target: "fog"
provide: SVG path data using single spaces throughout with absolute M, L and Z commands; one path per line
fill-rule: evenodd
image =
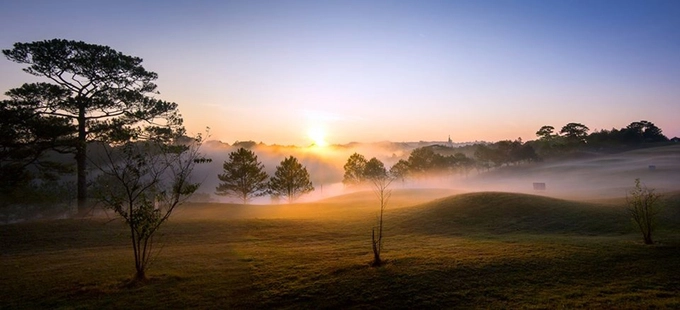
M 671 192 L 680 190 L 680 146 L 644 149 L 611 155 L 591 155 L 584 158 L 568 160 L 554 160 L 529 165 L 506 167 L 475 176 L 466 182 L 459 182 L 460 187 L 471 191 L 494 190 L 537 194 L 569 199 L 584 199 L 591 200 L 617 198 L 625 197 L 627 193 L 634 185 L 634 181 L 637 177 L 647 186 L 654 189 L 658 192 Z M 533 190 L 533 182 L 545 183 L 546 190 Z
M 459 171 L 410 177 L 405 180 L 395 180 L 390 187 L 394 194 L 388 208 L 406 207 L 455 194 L 470 192 L 493 191 L 523 193 L 575 200 L 610 202 L 620 205 L 638 177 L 644 184 L 660 193 L 680 192 L 680 145 L 641 149 L 610 155 L 578 153 L 578 158 L 549 159 L 542 162 L 505 166 L 488 170 L 470 170 L 467 175 Z M 230 153 L 243 145 L 229 145 L 215 141 L 207 141 L 200 150 L 213 162 L 196 165 L 193 175 L 193 181 L 200 182 L 201 186 L 191 198 L 190 202 L 204 203 L 208 202 L 228 203 L 228 216 L 265 217 L 318 217 L 326 214 L 330 217 L 351 217 L 361 213 L 356 211 L 366 207 L 374 212 L 375 200 L 371 185 L 346 187 L 343 183 L 344 165 L 351 154 L 360 153 L 368 159 L 375 157 L 381 160 L 388 169 L 400 159 L 407 159 L 413 149 L 435 143 L 381 143 L 320 147 L 271 146 L 252 143 L 246 146 L 256 154 L 270 176 L 285 157 L 294 156 L 307 168 L 314 186 L 314 191 L 301 197 L 292 205 L 273 200 L 268 196 L 255 198 L 250 203 L 255 206 L 267 204 L 267 208 L 253 208 L 242 206 L 239 198 L 215 195 L 215 189 L 219 182 L 217 175 L 223 173 L 222 165 Z M 25 219 L 57 216 L 64 217 L 71 214 L 67 205 L 51 213 L 41 209 L 31 210 L 6 209 L 0 222 L 8 223 Z M 180 209 L 179 213 L 198 215 L 210 217 L 209 213 L 225 216 L 224 205 L 205 206 L 194 211 Z M 535 182 L 545 184 L 545 189 L 534 189 Z M 307 203 L 321 201 L 323 206 L 336 205 L 341 208 L 327 208 L 315 203 Z
M 659 192 L 680 191 L 680 145 L 656 148 L 642 149 L 611 155 L 581 154 L 579 158 L 547 160 L 543 162 L 506 166 L 489 170 L 472 170 L 466 175 L 458 172 L 406 179 L 405 183 L 397 179 L 391 186 L 393 190 L 434 188 L 455 190 L 460 192 L 497 191 L 535 194 L 567 199 L 590 200 L 621 198 L 633 187 L 635 178 L 640 178 L 643 183 Z M 368 158 L 375 157 L 381 160 L 388 169 L 400 159 L 407 159 L 411 150 L 422 145 L 403 143 L 377 143 L 373 144 L 352 144 L 344 146 L 314 147 L 270 146 L 259 144 L 250 148 L 264 165 L 268 174 L 272 176 L 277 165 L 287 156 L 295 156 L 307 169 L 316 190 L 300 198 L 299 202 L 307 202 L 370 189 L 370 187 L 347 187 L 342 184 L 344 165 L 351 154 L 356 152 Z M 231 146 L 213 141 L 205 144 L 203 150 L 213 160 L 211 164 L 198 165 L 194 174 L 202 184 L 197 197 L 204 199 L 209 195 L 213 202 L 240 202 L 237 198 L 214 195 L 215 188 L 219 182 L 216 176 L 222 172 L 222 163 L 228 159 L 228 154 L 240 146 Z M 253 199 L 252 204 L 268 204 L 272 202 L 269 196 Z M 545 183 L 545 190 L 535 190 L 533 183 Z
M 362 154 L 368 159 L 375 157 L 381 160 L 388 169 L 400 159 L 407 159 L 412 149 L 418 147 L 420 143 L 386 143 L 363 144 L 355 143 L 340 146 L 336 145 L 321 147 L 314 146 L 304 147 L 257 144 L 245 145 L 255 153 L 269 175 L 273 176 L 276 169 L 283 159 L 289 156 L 295 156 L 308 171 L 315 190 L 299 199 L 300 202 L 317 200 L 367 189 L 363 187 L 346 188 L 342 183 L 344 172 L 343 166 L 351 155 L 356 152 Z M 214 195 L 215 189 L 219 183 L 217 175 L 223 173 L 223 163 L 229 159 L 229 154 L 243 145 L 230 145 L 216 141 L 208 141 L 202 147 L 201 151 L 208 157 L 212 159 L 211 163 L 197 165 L 194 171 L 195 180 L 201 182 L 201 187 L 197 190 L 195 200 L 205 200 L 208 193 L 212 202 L 228 202 L 237 203 L 241 200 L 234 197 Z M 269 196 L 254 198 L 250 203 L 257 204 L 267 204 L 273 202 Z

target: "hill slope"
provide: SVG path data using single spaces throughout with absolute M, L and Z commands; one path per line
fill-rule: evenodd
M 516 232 L 539 233 L 603 234 L 620 234 L 630 230 L 630 224 L 623 209 L 618 207 L 571 201 L 534 195 L 499 192 L 478 192 L 447 197 L 406 209 L 397 210 L 390 214 L 396 226 L 417 232 L 429 234 L 463 234 L 471 232 L 505 233 Z

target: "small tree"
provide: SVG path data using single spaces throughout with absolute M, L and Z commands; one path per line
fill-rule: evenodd
M 661 196 L 660 194 L 656 193 L 654 189 L 650 189 L 640 182 L 639 178 L 635 180 L 635 188 L 629 192 L 626 198 L 628 208 L 626 208 L 633 221 L 641 233 L 645 244 L 653 244 L 652 234 L 655 227 L 655 219 L 660 210 L 658 202 Z
M 282 161 L 280 165 L 276 167 L 275 175 L 270 179 L 269 186 L 271 194 L 275 197 L 279 197 L 283 196 L 287 197 L 289 204 L 304 194 L 314 190 L 313 184 L 310 180 L 310 176 L 306 168 L 301 165 L 295 157 L 291 156 Z
M 98 199 L 105 207 L 114 211 L 128 225 L 134 256 L 136 273 L 132 282 L 146 281 L 146 271 L 153 258 L 154 236 L 162 224 L 167 221 L 174 209 L 191 196 L 198 188 L 200 184 L 191 182 L 190 176 L 196 163 L 211 161 L 198 153 L 201 142 L 200 135 L 194 142 L 188 145 L 162 143 L 161 141 L 127 142 L 117 148 L 112 149 L 105 145 L 105 157 L 101 166 L 97 166 L 101 172 L 95 183 L 95 193 Z
M 372 249 L 374 256 L 371 266 L 377 267 L 382 265 L 383 263 L 381 256 L 383 232 L 383 220 L 384 212 L 391 196 L 391 191 L 389 187 L 394 178 L 389 175 L 382 162 L 375 158 L 371 158 L 366 166 L 367 170 L 364 174 L 369 182 L 373 185 L 374 192 L 379 200 L 380 209 L 377 221 L 377 226 L 372 228 Z
M 254 152 L 242 148 L 237 149 L 239 150 L 229 153 L 229 161 L 225 161 L 223 165 L 224 173 L 217 176 L 221 182 L 216 189 L 216 195 L 223 195 L 238 196 L 246 205 L 251 198 L 265 195 L 267 191 L 267 180 L 269 176 L 264 170 L 264 166 L 258 159 Z
M 357 185 L 365 181 L 364 172 L 367 162 L 366 158 L 362 155 L 357 153 L 353 153 L 348 159 L 344 167 L 343 184 L 348 185 Z

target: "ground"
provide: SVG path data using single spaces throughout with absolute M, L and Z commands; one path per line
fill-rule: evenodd
M 646 246 L 625 215 L 623 195 L 598 200 L 591 197 L 559 198 L 507 191 L 477 191 L 449 189 L 408 189 L 396 187 L 386 215 L 383 257 L 388 262 L 383 267 L 371 268 L 371 232 L 379 208 L 372 192 L 359 192 L 315 202 L 286 205 L 189 204 L 183 206 L 162 229 L 158 243 L 160 251 L 148 273 L 150 281 L 136 285 L 126 285 L 135 272 L 125 224 L 103 216 L 84 219 L 51 220 L 0 225 L 0 308 L 90 308 L 103 309 L 180 308 L 247 309 L 289 308 L 617 308 L 680 308 L 680 191 L 666 191 L 655 245 Z

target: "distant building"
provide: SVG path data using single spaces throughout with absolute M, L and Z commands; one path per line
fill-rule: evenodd
M 542 182 L 534 182 L 533 185 L 533 189 L 535 190 L 539 190 L 543 191 L 546 190 L 546 183 Z
M 449 134 L 448 139 L 448 147 L 452 148 L 453 146 L 453 142 Z

